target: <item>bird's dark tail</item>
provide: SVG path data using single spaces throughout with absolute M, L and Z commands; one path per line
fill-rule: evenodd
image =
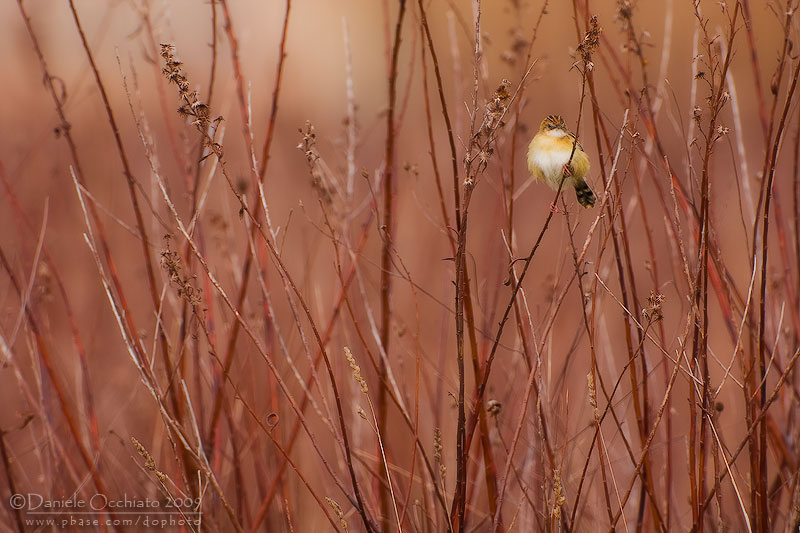
M 591 189 L 588 185 L 585 180 L 581 179 L 580 181 L 575 184 L 575 188 L 578 202 L 585 207 L 592 207 L 595 205 L 596 199 L 595 195 Z

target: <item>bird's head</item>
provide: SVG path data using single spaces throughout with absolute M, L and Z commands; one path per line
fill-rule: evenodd
M 540 126 L 539 132 L 547 134 L 556 137 L 562 137 L 568 134 L 567 126 L 563 118 L 559 115 L 548 115 L 542 122 Z

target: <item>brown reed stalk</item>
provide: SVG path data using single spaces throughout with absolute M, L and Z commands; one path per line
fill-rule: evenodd
M 703 20 L 699 10 L 699 3 L 695 4 L 695 13 L 706 41 L 707 57 L 704 61 L 710 71 L 707 83 L 709 87 L 709 95 L 708 99 L 710 111 L 707 127 L 699 128 L 706 144 L 703 150 L 700 188 L 701 204 L 699 224 L 701 229 L 699 256 L 697 260 L 698 268 L 694 282 L 694 292 L 692 296 L 696 308 L 700 314 L 693 329 L 693 364 L 700 373 L 703 386 L 700 400 L 699 453 L 697 460 L 697 482 L 692 487 L 692 495 L 696 494 L 695 501 L 694 521 L 698 531 L 703 532 L 705 507 L 703 503 L 706 490 L 706 444 L 709 418 L 703 413 L 709 413 L 711 402 L 709 391 L 710 374 L 708 360 L 708 308 L 709 254 L 708 247 L 710 222 L 709 217 L 709 194 L 710 190 L 709 167 L 714 145 L 726 131 L 717 125 L 722 108 L 729 98 L 724 88 L 728 69 L 732 58 L 732 48 L 737 19 L 740 11 L 740 5 L 738 0 L 729 18 L 730 24 L 726 54 L 721 64 L 712 49 L 712 42 L 706 30 L 707 21 Z M 693 417 L 696 410 L 692 403 L 691 410 Z M 695 446 L 690 436 L 690 446 Z M 690 468 L 695 468 L 695 464 L 690 462 Z M 692 423 L 691 431 L 695 432 L 695 427 Z
M 285 462 L 290 465 L 293 470 L 315 500 L 322 511 L 335 530 L 339 531 L 338 525 L 334 521 L 329 515 L 327 511 L 327 506 L 323 503 L 321 498 L 311 484 L 302 473 L 297 463 L 291 458 L 287 449 L 283 447 L 274 434 L 273 428 L 268 426 L 249 404 L 243 400 L 243 396 L 239 391 L 237 387 L 228 374 L 227 378 L 229 384 L 237 393 L 237 397 L 241 400 L 243 405 L 252 419 L 273 444 L 280 453 Z M 253 523 L 250 532 L 254 531 L 259 528 L 259 523 Z
M 290 0 L 287 0 L 287 6 L 284 17 L 277 71 L 274 89 L 272 106 L 269 121 L 267 126 L 268 132 L 262 151 L 262 160 L 260 169 L 255 169 L 255 150 L 253 144 L 253 136 L 244 89 L 244 81 L 238 51 L 238 42 L 228 6 L 227 0 L 219 0 L 225 17 L 224 28 L 231 46 L 231 60 L 234 70 L 245 142 L 253 165 L 249 165 L 253 184 L 256 189 L 265 181 L 270 148 L 276 121 L 285 54 L 285 43 L 287 38 L 290 9 Z M 247 248 L 242 269 L 240 290 L 238 296 L 236 308 L 241 310 L 246 299 L 248 283 L 252 266 L 253 257 Z M 235 322 L 229 337 L 222 372 L 227 375 L 232 365 L 238 335 L 240 330 L 239 323 Z M 222 404 L 222 387 L 215 392 L 212 414 L 209 424 L 209 442 L 213 443 Z M 258 219 L 262 210 L 257 193 L 253 198 L 253 203 L 250 209 Z M 256 227 L 251 225 L 251 239 L 255 235 Z M 206 132 L 200 132 L 202 136 Z
M 470 144 L 465 166 L 464 192 L 460 222 L 457 226 L 457 246 L 455 258 L 455 311 L 457 362 L 459 385 L 457 401 L 458 410 L 456 444 L 456 482 L 451 511 L 451 526 L 453 530 L 463 533 L 466 526 L 467 473 L 467 464 L 468 450 L 466 445 L 465 383 L 466 379 L 464 364 L 464 299 L 468 278 L 466 262 L 466 254 L 468 210 L 478 169 L 472 174 L 471 158 L 474 158 L 473 151 L 477 144 L 475 122 L 478 112 L 478 71 L 481 58 L 481 25 L 481 1 L 477 0 L 474 9 L 475 36 L 474 41 L 474 72 L 470 134 Z M 485 162 L 489 154 L 481 147 L 481 163 L 485 169 Z M 455 196 L 458 197 L 458 187 L 456 182 Z
M 112 131 L 116 148 L 121 162 L 133 209 L 142 249 L 142 258 L 145 264 L 150 296 L 154 311 L 157 313 L 160 306 L 160 300 L 153 268 L 148 236 L 138 199 L 136 189 L 138 183 L 132 172 L 115 117 L 110 104 L 106 90 L 84 32 L 73 0 L 68 0 L 70 9 L 72 15 L 98 89 L 102 99 L 107 119 Z M 156 334 L 159 338 L 164 365 L 168 380 L 170 384 L 167 390 L 169 394 L 173 410 L 179 420 L 183 415 L 183 406 L 178 393 L 173 385 L 173 381 L 181 378 L 174 375 L 175 367 L 171 359 L 169 347 L 164 330 L 157 328 Z M 192 460 L 187 454 L 183 453 L 182 459 L 185 481 L 191 480 L 193 467 Z M 187 483 L 187 488 L 191 491 L 195 484 Z
M 163 182 L 159 181 L 162 194 L 185 239 L 189 242 L 193 253 L 198 260 L 220 296 L 239 322 L 244 330 L 259 350 L 295 411 L 311 439 L 312 443 L 316 443 L 302 414 L 297 407 L 270 358 L 263 349 L 248 324 L 243 321 L 242 317 L 215 278 L 204 258 L 200 253 L 194 240 L 187 232 L 164 187 Z M 279 266 L 281 273 L 286 277 L 291 289 L 297 296 L 307 317 L 311 322 L 314 333 L 329 372 L 339 414 L 340 426 L 344 433 L 342 438 L 345 448 L 345 456 L 354 486 L 356 498 L 353 502 L 362 515 L 366 528 L 374 531 L 374 527 L 366 515 L 350 457 L 350 453 L 340 399 L 331 367 L 321 339 L 311 319 L 310 312 L 277 253 L 263 234 L 263 229 L 258 228 L 273 257 Z M 320 457 L 337 484 L 342 485 L 320 452 Z M 230 380 L 230 376 L 226 374 L 227 380 L 231 386 L 236 387 Z M 254 412 L 250 414 L 261 424 Z M 221 152 L 216 152 L 217 156 L 221 158 Z
M 327 346 L 333 333 L 335 325 L 346 299 L 347 290 L 355 277 L 355 261 L 341 283 L 342 287 L 336 297 L 332 315 L 323 332 L 322 338 L 323 346 Z M 252 526 L 252 533 L 259 527 L 266 514 L 267 509 L 276 493 L 277 486 L 284 473 L 288 463 L 283 459 L 278 466 L 277 471 L 262 502 Z M 301 427 L 300 418 L 294 422 L 292 429 L 289 433 L 288 442 L 286 446 L 287 452 L 292 451 Z M 355 260 L 360 255 L 366 242 L 368 225 L 365 226 L 354 254 Z M 311 396 L 307 393 L 302 396 L 299 408 L 301 413 L 305 411 Z M 318 349 L 312 365 L 312 369 L 318 366 L 322 359 L 322 351 Z M 304 380 L 304 390 L 308 391 L 314 375 L 309 371 L 309 375 Z
M 139 232 L 142 249 L 142 258 L 145 263 L 147 277 L 153 309 L 157 311 L 160 300 L 153 268 L 148 236 L 141 210 L 136 190 L 137 181 L 132 172 L 115 117 L 110 104 L 107 93 L 85 35 L 73 0 L 68 0 L 72 15 L 98 89 L 101 96 L 108 121 L 111 128 L 119 158 L 122 164 L 124 174 L 136 221 L 137 231 Z M 161 345 L 162 355 L 168 374 L 173 367 L 166 338 L 162 330 L 159 338 Z M 182 412 L 182 407 L 176 391 L 171 388 L 172 407 L 179 418 Z
M 619 216 L 620 231 L 611 234 L 623 304 L 626 308 L 640 308 L 630 253 L 629 233 L 624 209 Z M 635 365 L 631 367 L 630 377 L 634 410 L 640 442 L 643 446 L 649 425 L 649 407 L 647 355 L 643 352 L 639 358 L 642 378 L 640 383 Z M 647 113 L 654 123 L 655 119 L 652 103 L 649 94 L 648 72 L 642 46 L 633 23 L 632 11 L 620 6 L 617 16 L 622 22 L 623 30 L 626 34 L 628 48 L 634 56 L 638 58 L 642 79 L 642 94 L 646 102 Z M 654 494 L 653 481 L 654 476 L 649 455 L 645 457 L 645 465 L 641 472 L 642 483 L 639 489 L 639 501 L 637 519 L 637 530 L 641 530 L 644 519 L 646 493 Z M 626 344 L 629 358 L 633 356 L 635 342 L 641 344 L 643 339 L 641 330 L 634 329 L 638 339 L 634 340 L 630 321 L 625 317 L 624 323 Z M 651 513 L 656 528 L 661 529 L 660 516 L 655 499 L 651 497 Z M 586 15 L 588 18 L 589 1 L 586 0 Z M 577 18 L 577 6 L 575 8 Z
M 763 191 L 764 205 L 762 216 L 761 261 L 759 312 L 757 327 L 757 335 L 759 364 L 760 392 L 760 411 L 765 412 L 767 400 L 765 364 L 766 360 L 765 347 L 765 322 L 769 224 L 770 207 L 772 195 L 772 189 L 779 146 L 784 131 L 787 125 L 787 118 L 800 75 L 800 62 L 798 62 L 791 79 L 791 83 L 776 132 L 772 149 L 769 158 L 767 177 Z M 758 512 L 759 518 L 758 525 L 761 531 L 768 531 L 769 527 L 767 519 L 767 497 L 766 482 L 767 478 L 766 445 L 766 435 L 767 431 L 766 418 L 762 417 L 760 436 L 760 458 L 761 476 L 759 489 L 760 495 Z
M 23 307 L 24 318 L 29 327 L 35 343 L 36 351 L 56 394 L 59 407 L 88 474 L 100 495 L 107 497 L 108 493 L 105 483 L 96 466 L 92 455 L 86 447 L 80 435 L 80 430 L 75 416 L 69 406 L 66 391 L 55 369 L 52 356 L 43 337 L 39 321 L 29 306 L 25 305 L 23 297 L 23 290 L 1 246 L 0 249 L 0 261 Z M 104 508 L 103 513 L 113 522 L 117 519 L 113 509 Z M 125 529 L 119 526 L 114 526 L 114 530 L 121 531 Z
M 597 365 L 594 328 L 594 315 L 596 292 L 596 281 L 592 293 L 592 317 L 591 322 L 586 311 L 586 305 L 582 306 L 584 323 L 588 336 L 591 361 L 591 370 L 590 374 L 593 384 L 599 383 L 606 395 L 606 407 L 601 417 L 594 413 L 594 423 L 595 429 L 590 446 L 590 452 L 586 455 L 569 522 L 575 526 L 576 522 L 576 515 L 591 456 L 591 449 L 595 444 L 601 431 L 602 422 L 608 412 L 612 407 L 613 389 L 610 395 L 606 393 L 602 377 Z M 599 159 L 604 188 L 609 189 L 610 181 L 614 176 L 622 145 L 623 134 L 627 125 L 627 110 L 622 124 L 617 142 L 617 149 L 610 175 L 607 175 L 599 136 L 598 117 L 596 98 L 592 97 L 592 106 L 595 135 L 598 148 L 600 150 Z M 607 513 L 610 523 L 613 519 L 605 463 L 601 448 L 598 444 L 597 449 Z M 582 280 L 584 272 L 579 272 L 580 259 L 573 244 L 573 260 L 580 295 L 586 294 Z M 596 385 L 593 392 L 590 386 L 590 402 L 594 402 L 593 407 L 597 410 L 597 402 Z M 592 72 L 590 72 L 587 80 L 589 84 L 590 94 L 594 97 L 594 88 Z M 622 373 L 616 383 L 618 384 L 621 379 Z M 620 209 L 619 204 L 615 211 Z
M 207 135 L 206 140 L 207 144 L 218 161 L 223 175 L 241 207 L 242 212 L 257 231 L 271 258 L 287 288 L 287 296 L 295 295 L 303 313 L 310 326 L 325 363 L 336 405 L 345 460 L 355 496 L 354 505 L 358 510 L 367 531 L 374 531 L 375 527 L 368 515 L 361 493 L 353 465 L 348 435 L 342 407 L 342 403 L 333 369 L 310 309 L 275 247 L 273 240 L 276 233 L 269 227 L 269 236 L 257 218 L 258 211 L 254 212 L 250 210 L 227 170 L 222 146 Z M 189 91 L 188 82 L 182 71 L 181 63 L 175 60 L 172 45 L 162 45 L 162 55 L 166 65 L 164 73 L 170 82 L 177 85 L 182 105 L 179 112 L 193 119 L 193 123 L 199 132 L 206 132 L 210 123 L 210 112 L 207 106 L 198 100 L 196 93 Z M 214 278 L 206 261 L 200 254 L 194 241 L 187 231 L 169 198 L 163 182 L 159 180 L 162 196 L 170 209 L 182 234 L 191 246 L 193 253 L 201 263 L 207 275 L 237 320 L 257 347 L 277 379 L 278 374 L 273 362 L 260 346 L 255 335 L 247 324 L 243 321 L 238 309 L 227 297 L 219 284 Z M 258 205 L 263 205 L 266 212 L 266 201 L 263 195 L 263 188 L 259 187 Z M 296 413 L 302 416 L 294 403 L 291 404 Z M 332 476 L 338 482 L 332 470 L 328 468 Z M 301 329 L 300 322 L 296 320 L 297 327 Z M 288 397 L 288 391 L 281 385 Z M 310 432 L 304 423 L 305 430 Z
M 262 150 L 259 170 L 258 172 L 259 180 L 263 183 L 265 179 L 267 169 L 270 158 L 270 148 L 273 140 L 278 108 L 283 73 L 286 56 L 286 45 L 291 7 L 291 0 L 286 0 L 286 7 L 283 22 L 280 41 L 278 49 L 278 58 L 275 79 L 275 83 L 272 94 L 272 103 L 266 130 L 266 136 Z
M 54 258 L 47 244 L 42 241 L 42 254 L 48 269 L 56 283 L 68 322 L 74 345 L 79 359 L 82 383 L 82 393 L 86 411 L 85 416 L 88 423 L 89 435 L 93 453 L 97 455 L 101 450 L 98 420 L 96 414 L 94 397 L 92 393 L 89 369 L 89 362 L 84 341 L 79 329 L 77 317 L 72 303 L 68 294 L 61 271 Z M 4 164 L 0 160 L 0 179 L 15 211 L 16 215 L 23 223 L 30 235 L 34 235 L 36 231 L 29 217 L 11 186 Z M 98 463 L 97 468 L 101 468 Z
M 427 66 L 425 60 L 425 46 L 422 46 L 422 57 L 423 83 L 427 130 L 430 148 L 430 154 L 443 222 L 444 231 L 447 236 L 453 256 L 457 254 L 457 244 L 451 227 L 435 153 L 435 142 L 433 132 L 430 104 L 428 95 Z M 476 405 L 475 409 L 479 413 L 480 433 L 482 443 L 486 488 L 491 512 L 494 513 L 496 502 L 496 488 L 497 484 L 496 471 L 483 403 Z M 465 316 L 472 356 L 473 372 L 479 382 L 480 369 L 474 314 L 474 308 L 471 287 L 468 278 L 464 286 Z M 438 62 L 432 40 L 428 40 L 428 45 L 437 74 L 437 85 L 442 105 L 442 110 L 448 130 L 448 136 L 453 164 L 455 165 L 455 149 L 453 137 L 450 125 L 450 120 L 443 94 L 441 77 L 438 73 Z M 420 1 L 421 20 L 420 31 L 423 35 L 430 35 L 424 8 Z M 461 206 L 457 205 L 456 210 L 456 226 L 460 226 L 459 214 Z M 460 194 L 456 186 L 455 195 L 457 199 Z M 458 174 L 454 166 L 454 177 Z
M 11 465 L 6 442 L 6 430 L 0 430 L 0 459 L 2 461 L 6 476 L 6 480 L 9 491 L 12 495 L 18 494 L 14 473 L 12 471 Z M 18 507 L 9 505 L 9 512 L 14 518 L 14 524 L 18 533 L 24 533 L 25 529 L 21 511 Z
M 458 166 L 453 129 L 444 94 L 442 77 L 436 52 L 428 23 L 427 16 L 422 0 L 418 0 L 422 27 L 424 28 L 429 50 L 431 54 L 442 113 L 446 126 L 451 158 L 451 165 L 453 177 L 453 187 L 456 227 L 456 231 L 460 230 L 461 216 L 460 210 L 461 208 L 460 189 L 458 181 Z
M 792 203 L 793 207 L 792 211 L 794 240 L 794 246 L 795 264 L 800 270 L 800 114 L 798 114 L 797 123 L 795 127 L 795 133 L 793 147 L 792 198 Z M 800 335 L 800 331 L 795 334 L 795 341 Z
M 390 352 L 390 340 L 392 311 L 390 306 L 392 265 L 391 250 L 395 224 L 394 208 L 395 130 L 396 87 L 398 72 L 398 61 L 402 37 L 402 31 L 406 10 L 406 0 L 399 0 L 399 10 L 395 26 L 388 83 L 388 110 L 386 122 L 385 154 L 383 184 L 383 203 L 380 297 L 381 320 L 380 325 L 380 341 L 384 357 L 380 357 L 379 372 L 379 379 L 384 382 L 387 375 L 387 362 Z M 386 434 L 388 429 L 388 412 L 387 391 L 385 387 L 380 387 L 378 391 L 377 408 L 377 425 L 379 434 Z M 390 526 L 390 496 L 384 485 L 378 485 L 382 530 L 388 530 Z M 391 481 L 387 478 L 387 484 Z

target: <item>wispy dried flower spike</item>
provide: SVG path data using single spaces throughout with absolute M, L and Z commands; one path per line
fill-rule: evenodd
M 353 371 L 353 376 L 357 383 L 358 382 L 361 388 L 362 393 L 366 394 L 368 391 L 368 387 L 365 379 L 362 377 L 360 367 L 355 361 L 354 357 L 352 353 L 348 347 L 344 347 L 345 356 L 350 366 Z

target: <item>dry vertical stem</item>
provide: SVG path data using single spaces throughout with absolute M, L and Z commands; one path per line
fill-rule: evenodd
M 388 93 L 388 110 L 386 122 L 386 133 L 383 190 L 383 219 L 381 228 L 382 236 L 380 298 L 381 310 L 380 339 L 383 355 L 379 364 L 379 378 L 383 383 L 387 375 L 387 366 L 390 355 L 391 303 L 392 243 L 394 236 L 394 228 L 397 223 L 394 216 L 395 193 L 394 189 L 395 151 L 395 120 L 396 88 L 398 73 L 398 65 L 403 26 L 406 10 L 406 0 L 400 0 L 392 47 Z M 377 424 L 379 433 L 386 434 L 388 429 L 388 401 L 386 388 L 381 386 L 378 391 L 378 405 Z M 387 531 L 390 527 L 389 516 L 390 497 L 383 484 L 378 484 L 378 491 L 381 505 L 382 529 Z M 387 479 L 387 484 L 391 484 L 391 480 Z

